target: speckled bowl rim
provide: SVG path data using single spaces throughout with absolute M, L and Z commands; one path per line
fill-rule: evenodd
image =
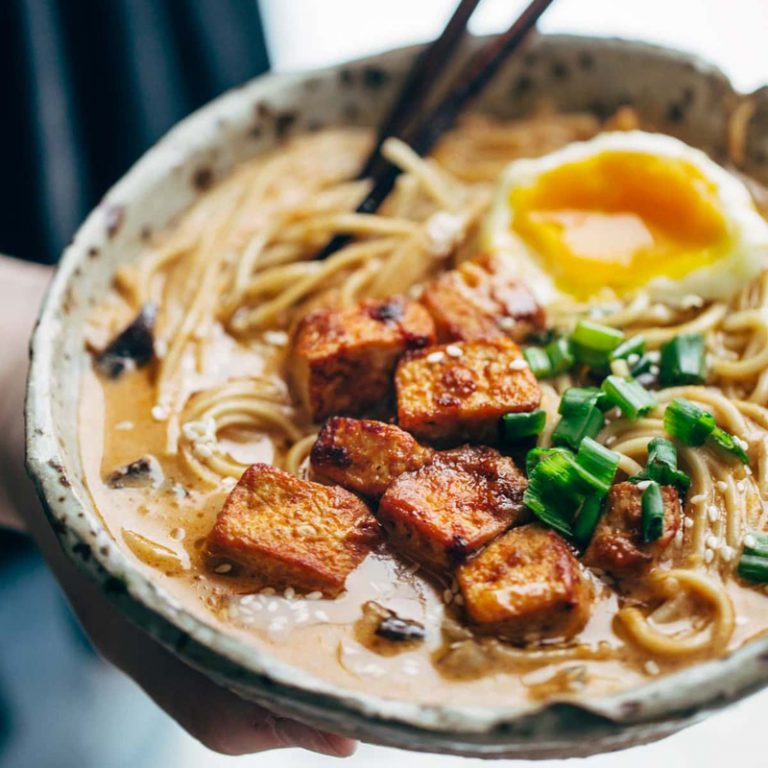
M 66 326 L 60 312 L 69 286 L 87 260 L 86 248 L 103 228 L 108 209 L 103 204 L 89 216 L 66 251 L 48 292 L 32 341 L 26 410 L 27 428 L 27 466 L 46 509 L 48 518 L 66 552 L 133 620 L 191 664 L 239 693 L 309 722 L 382 743 L 474 755 L 515 754 L 538 757 L 556 754 L 585 754 L 617 748 L 671 732 L 713 710 L 742 697 L 768 683 L 768 636 L 754 641 L 726 657 L 696 665 L 632 690 L 583 702 L 501 707 L 434 706 L 403 702 L 336 687 L 217 630 L 192 615 L 141 572 L 103 528 L 89 498 L 84 498 L 74 489 L 72 461 L 57 438 L 57 426 L 51 405 L 51 392 L 56 383 L 54 344 Z M 184 120 L 142 158 L 108 194 L 104 200 L 128 200 L 150 187 L 155 179 L 183 157 L 184 147 L 215 145 L 214 121 L 238 113 L 237 106 L 243 98 L 265 98 L 307 77 L 307 73 L 268 75 L 226 94 Z M 713 68 L 698 58 L 641 43 L 570 36 L 549 36 L 551 44 L 579 42 L 581 46 L 620 45 L 684 58 L 694 67 L 712 72 Z M 591 731 L 602 733 L 597 750 L 589 743 L 577 747 L 574 732 L 558 739 L 558 724 L 568 721 L 584 729 L 579 738 L 587 743 Z M 357 61 L 374 64 L 404 53 L 402 49 Z M 335 72 L 340 67 L 329 67 L 319 73 Z

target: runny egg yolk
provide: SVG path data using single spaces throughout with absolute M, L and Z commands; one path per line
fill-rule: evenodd
M 645 284 L 657 277 L 677 278 L 715 261 L 727 253 L 728 239 L 727 223 L 719 207 L 716 187 L 701 171 L 686 159 L 659 156 L 637 151 L 611 151 L 559 166 L 537 176 L 531 185 L 512 188 L 508 201 L 512 212 L 511 227 L 533 250 L 561 290 L 579 298 L 586 298 L 605 286 L 622 293 Z

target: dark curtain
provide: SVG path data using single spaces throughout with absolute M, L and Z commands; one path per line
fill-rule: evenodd
M 53 264 L 88 211 L 139 155 L 181 118 L 216 95 L 267 70 L 269 66 L 257 0 L 0 0 L 0 154 L 0 252 Z

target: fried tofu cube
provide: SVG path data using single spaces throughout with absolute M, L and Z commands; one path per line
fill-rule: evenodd
M 493 443 L 498 439 L 497 430 L 500 417 L 507 413 L 534 410 L 540 404 L 541 394 L 537 380 L 526 363 L 518 346 L 507 338 L 439 345 L 409 353 L 398 364 L 395 379 L 399 425 L 420 438 L 441 445 L 455 445 L 465 441 Z
M 449 568 L 508 528 L 524 519 L 528 515 L 522 499 L 528 482 L 511 459 L 503 456 L 491 447 L 463 447 L 437 453 L 432 461 L 415 471 L 401 474 L 381 497 L 377 516 L 392 545 L 425 566 L 439 571 Z
M 378 499 L 402 472 L 416 470 L 432 458 L 434 451 L 421 445 L 408 433 L 393 425 L 378 421 L 338 417 L 333 417 L 326 422 L 311 450 L 310 458 L 312 469 L 319 475 L 335 482 L 345 488 L 374 500 Z
M 679 496 L 675 488 L 670 486 L 662 486 L 661 491 L 664 508 L 664 525 L 662 535 L 653 542 L 643 543 L 641 529 L 643 487 L 626 481 L 612 486 L 607 498 L 605 509 L 583 558 L 583 562 L 590 567 L 599 568 L 617 578 L 634 575 L 647 570 L 658 561 L 674 537 L 680 525 L 681 507 Z
M 379 527 L 366 504 L 355 495 L 337 486 L 331 487 L 303 480 L 267 464 L 255 464 L 247 469 L 226 500 L 208 537 L 208 550 L 213 555 L 225 557 L 242 566 L 265 585 L 277 588 L 293 587 L 307 591 L 318 590 L 334 596 L 343 589 L 348 574 L 358 566 L 379 540 Z
M 320 308 L 306 315 L 300 322 L 294 335 L 290 361 L 290 376 L 295 395 L 315 422 L 333 415 L 360 415 L 371 411 L 378 412 L 390 404 L 392 393 L 392 376 L 398 359 L 406 351 L 425 347 L 435 341 L 434 323 L 424 307 L 403 297 L 397 296 L 382 300 L 367 300 L 348 308 Z
M 570 638 L 583 629 L 590 615 L 593 593 L 591 583 L 565 541 L 555 532 L 537 524 L 530 524 L 512 529 L 494 541 L 476 557 L 459 568 L 456 575 L 468 617 L 478 629 L 514 640 L 527 642 L 543 638 Z
M 425 286 L 420 301 L 429 311 L 435 322 L 439 341 L 467 341 L 510 337 L 516 341 L 521 341 L 532 332 L 546 328 L 546 315 L 528 288 L 512 272 L 506 261 L 500 256 L 483 254 L 461 264 L 458 268 L 444 273 Z

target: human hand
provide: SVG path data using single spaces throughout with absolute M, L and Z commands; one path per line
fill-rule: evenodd
M 23 468 L 23 406 L 27 361 L 26 347 L 40 301 L 51 274 L 50 270 L 0 256 L 0 390 L 4 394 L 0 401 L 0 524 L 24 529 L 33 536 L 93 644 L 102 655 L 129 676 L 163 709 L 194 737 L 211 749 L 229 756 L 285 747 L 300 747 L 329 755 L 348 756 L 354 751 L 355 743 L 349 739 L 321 732 L 289 719 L 281 718 L 217 685 L 201 673 L 191 668 L 122 616 L 93 583 L 81 574 L 62 551 L 46 519 Z

